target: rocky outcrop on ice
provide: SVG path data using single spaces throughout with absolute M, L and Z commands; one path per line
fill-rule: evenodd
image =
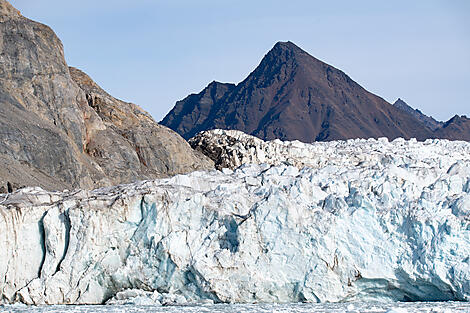
M 8 195 L 0 195 L 0 299 L 5 303 L 19 301 L 30 304 L 53 303 L 117 303 L 264 302 L 375 300 L 470 300 L 470 143 L 439 140 L 422 142 L 398 140 L 360 140 L 324 143 L 311 145 L 275 142 L 265 143 L 257 141 L 250 147 L 248 138 L 239 135 L 238 149 L 258 162 L 280 163 L 278 165 L 258 164 L 244 165 L 234 170 L 199 172 L 92 191 L 48 192 L 38 188 L 24 189 Z

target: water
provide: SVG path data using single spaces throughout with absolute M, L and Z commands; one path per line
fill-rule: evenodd
M 15 305 L 9 306 L 0 306 L 0 313 L 15 312 L 33 312 L 37 313 L 52 312 L 56 313 L 60 312 L 73 313 L 121 313 L 125 312 L 134 313 L 160 312 L 171 313 L 202 313 L 206 312 L 223 313 L 292 313 L 316 312 L 320 313 L 324 312 L 331 313 L 355 312 L 380 313 L 384 312 L 395 313 L 406 313 L 425 312 L 432 313 L 470 312 L 470 303 L 462 302 L 454 302 L 386 303 L 388 304 L 360 302 L 362 303 L 294 304 L 273 304 L 231 305 L 224 304 L 214 305 L 182 306 L 167 306 L 163 307 L 149 306 L 44 306 L 32 307 Z

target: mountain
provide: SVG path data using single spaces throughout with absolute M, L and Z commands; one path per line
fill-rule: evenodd
M 448 121 L 444 123 L 442 127 L 436 130 L 435 135 L 436 138 L 443 138 L 453 140 L 461 140 L 470 141 L 470 119 L 464 115 L 460 116 L 456 115 Z
M 49 27 L 25 18 L 5 0 L 0 0 L 0 133 L 2 137 L 0 150 L 0 192 L 10 191 L 21 186 L 39 186 L 51 190 L 78 188 L 88 189 L 188 172 L 198 169 L 212 168 L 212 162 L 191 148 L 184 139 L 174 132 L 158 124 L 145 112 L 136 105 L 120 101 L 107 94 L 80 71 L 69 68 L 65 61 L 62 43 Z
M 438 121 L 431 117 L 424 114 L 418 109 L 414 109 L 401 99 L 399 98 L 393 105 L 398 108 L 411 115 L 421 122 L 425 126 L 434 131 L 431 138 L 439 138 L 453 140 L 459 140 L 470 141 L 470 119 L 463 115 L 462 116 L 456 115 L 448 121 L 444 122 Z
M 387 137 L 391 139 L 398 137 L 424 139 L 432 136 L 432 131 L 417 121 L 415 117 L 390 104 L 383 99 L 367 91 L 341 71 L 311 56 L 291 42 L 279 42 L 267 54 L 256 69 L 243 81 L 236 85 L 213 82 L 199 94 L 190 96 L 178 102 L 161 122 L 187 139 L 201 131 L 216 128 L 240 130 L 263 139 L 299 140 L 304 142 L 323 141 L 354 138 Z
M 424 125 L 434 131 L 443 126 L 444 123 L 436 120 L 432 117 L 424 114 L 419 110 L 413 108 L 406 103 L 406 102 L 399 98 L 393 105 L 398 108 L 405 112 L 406 112 L 414 117 L 418 120 Z

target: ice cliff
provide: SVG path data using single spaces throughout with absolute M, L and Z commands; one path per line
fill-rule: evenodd
M 89 303 L 110 303 L 269 302 L 376 300 L 470 300 L 470 143 L 441 140 L 416 141 L 358 140 L 308 144 L 296 142 L 264 142 L 241 133 L 216 131 L 205 134 L 207 149 L 219 152 L 219 167 L 230 166 L 235 170 L 199 172 L 162 179 L 88 191 L 47 192 L 39 188 L 27 188 L 8 195 L 0 195 L 0 298 L 3 303 L 22 302 L 30 304 Z M 266 163 L 237 166 L 245 162 Z

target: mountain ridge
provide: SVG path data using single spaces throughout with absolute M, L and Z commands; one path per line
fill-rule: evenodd
M 461 140 L 470 141 L 470 119 L 465 115 L 456 115 L 444 123 L 442 127 L 436 130 L 436 137 L 441 138 L 452 140 Z
M 426 115 L 418 109 L 415 109 L 410 106 L 404 101 L 399 98 L 392 104 L 396 107 L 408 113 L 413 116 L 426 126 L 432 130 L 434 131 L 438 129 L 444 125 L 444 123 L 440 121 L 438 121 L 431 116 Z

